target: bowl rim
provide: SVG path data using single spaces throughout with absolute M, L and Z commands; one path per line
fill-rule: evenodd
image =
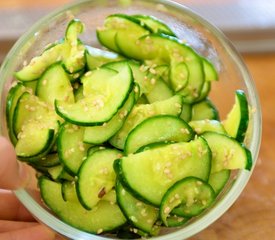
M 174 8 L 179 11 L 185 12 L 190 16 L 197 19 L 201 23 L 213 32 L 215 36 L 219 39 L 220 43 L 225 49 L 238 66 L 245 83 L 248 87 L 247 88 L 248 93 L 251 103 L 257 110 L 253 118 L 253 132 L 251 139 L 250 149 L 252 154 L 253 162 L 253 166 L 250 172 L 246 171 L 240 171 L 233 185 L 226 195 L 206 214 L 202 218 L 187 226 L 174 232 L 161 236 L 150 238 L 153 239 L 167 239 L 165 240 L 179 239 L 183 235 L 187 238 L 194 235 L 207 227 L 215 221 L 229 209 L 244 189 L 254 169 L 258 156 L 260 148 L 262 128 L 262 123 L 261 108 L 256 88 L 253 80 L 245 64 L 236 49 L 220 30 L 189 8 L 179 3 L 168 0 L 151 0 L 151 2 L 160 4 Z M 23 189 L 20 189 L 13 191 L 17 197 L 23 204 L 37 219 L 63 235 L 73 239 L 106 239 L 106 238 L 87 233 L 77 229 L 63 222 L 45 210 Z M 63 6 L 53 11 L 39 20 L 24 34 L 18 40 L 6 56 L 0 69 L 0 75 L 5 79 L 8 73 L 6 70 L 8 66 L 13 64 L 13 57 L 16 53 L 27 41 L 29 36 L 36 33 L 45 22 L 58 17 L 63 12 L 82 4 L 93 2 L 98 2 L 101 0 L 81 0 Z M 4 81 L 0 81 L 0 88 L 3 88 Z M 132 1 L 136 2 L 137 0 Z

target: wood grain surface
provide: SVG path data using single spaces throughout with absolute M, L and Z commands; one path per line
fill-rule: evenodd
M 255 81 L 260 97 L 262 107 L 263 119 L 263 130 L 262 143 L 259 158 L 255 169 L 250 181 L 239 198 L 231 208 L 218 220 L 206 229 L 190 239 L 193 240 L 217 240 L 221 239 L 226 240 L 256 240 L 275 239 L 275 146 L 274 142 L 275 136 L 275 52 L 268 54 L 259 54 L 243 55 L 245 61 Z M 43 6 L 58 6 L 71 1 L 67 0 L 12 0 L 6 1 L 0 0 L 0 8 L 24 7 Z M 178 2 L 188 2 L 183 0 L 178 0 Z

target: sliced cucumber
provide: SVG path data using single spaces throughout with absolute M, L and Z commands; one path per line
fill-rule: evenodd
M 141 52 L 139 48 L 138 47 L 138 39 L 141 37 L 150 33 L 150 32 L 149 28 L 148 30 L 145 25 L 142 26 L 141 22 L 138 20 L 134 18 L 127 15 L 121 14 L 114 14 L 107 18 L 111 18 L 111 23 L 113 27 L 116 31 L 115 42 L 120 52 L 125 56 L 130 57 L 136 59 L 140 59 L 141 57 Z M 126 41 L 124 40 L 127 39 Z
M 60 163 L 59 158 L 57 153 L 51 153 L 46 156 L 39 159 L 39 160 L 33 163 L 37 165 L 37 166 L 46 167 L 53 167 L 59 165 L 60 165 Z
M 116 176 L 113 167 L 113 162 L 122 156 L 122 153 L 120 151 L 113 149 L 103 149 L 95 152 L 86 159 L 81 166 L 78 173 L 78 179 L 76 187 L 77 191 L 78 197 L 82 205 L 87 209 L 93 209 L 98 203 L 102 197 L 110 191 L 115 185 Z
M 48 126 L 44 127 L 41 123 L 40 121 L 35 120 L 31 120 L 26 124 L 24 125 L 22 131 L 18 136 L 18 141 L 15 148 L 16 154 L 18 158 L 23 161 L 33 161 L 40 158 L 45 156 L 50 150 L 53 145 L 55 138 L 55 129 L 49 129 Z M 57 122 L 56 125 L 58 126 Z
M 144 24 L 151 29 L 152 32 L 157 33 L 163 33 L 167 35 L 174 36 L 175 38 L 175 33 L 162 21 L 159 19 L 152 16 L 146 15 L 133 15 L 134 18 L 140 20 L 141 24 Z
M 118 180 L 116 184 L 117 200 L 118 204 L 123 212 L 128 221 L 134 226 L 139 229 L 151 235 L 156 235 L 156 229 L 154 225 L 157 220 L 158 220 L 159 214 L 159 210 L 156 208 L 152 206 L 142 202 L 135 198 L 131 193 L 127 191 L 119 181 Z
M 24 81 L 32 81 L 38 79 L 49 66 L 58 61 L 61 60 L 62 53 L 64 50 L 64 46 L 61 44 L 57 44 L 48 50 L 43 52 L 40 56 L 34 57 L 29 64 L 19 71 L 15 73 L 15 77 L 19 80 Z
M 92 70 L 101 66 L 107 63 L 112 62 L 123 60 L 123 57 L 121 56 L 116 53 L 100 49 L 89 46 L 86 46 L 85 56 L 86 58 L 87 66 L 89 70 Z
M 145 94 L 148 101 L 151 103 L 158 101 L 166 100 L 167 99 L 173 97 L 174 93 L 173 92 L 165 82 L 162 78 L 159 77 L 157 78 L 152 77 L 148 79 L 153 86 L 151 90 L 151 91 L 146 94 Z
M 124 216 L 117 204 L 103 199 L 98 203 L 96 207 L 91 210 L 87 210 L 79 203 L 74 186 L 75 185 L 70 184 L 71 188 L 67 188 L 67 201 L 64 201 L 62 194 L 62 186 L 60 183 L 54 182 L 50 180 L 45 177 L 41 177 L 39 180 L 39 185 L 41 193 L 41 196 L 45 204 L 61 219 L 72 226 L 84 231 L 96 234 L 99 234 L 113 230 L 123 225 L 126 221 Z
M 231 110 L 228 114 L 226 120 L 223 121 L 223 124 L 226 131 L 230 136 L 234 137 L 237 141 L 241 142 L 244 140 L 248 125 L 249 119 L 249 112 L 247 99 L 245 93 L 241 90 L 237 90 L 235 93 L 235 102 Z
M 74 104 L 69 104 L 65 102 L 57 101 L 55 103 L 56 112 L 63 118 L 72 123 L 79 125 L 87 126 L 100 125 L 109 120 L 115 115 L 119 108 L 123 105 L 129 94 L 132 89 L 133 78 L 132 73 L 130 67 L 126 64 L 120 64 L 121 68 L 120 72 L 111 77 L 107 78 L 103 81 L 99 78 L 92 78 L 93 81 L 89 81 L 89 76 L 85 75 L 88 79 L 82 79 L 83 83 L 84 82 L 88 81 L 91 85 L 88 84 L 89 87 L 88 96 L 85 96 L 85 84 L 83 91 L 85 97 Z
M 219 119 L 219 115 L 217 109 L 213 103 L 208 99 L 206 99 L 202 101 L 194 104 L 192 106 L 192 116 L 191 120 L 193 121 L 198 120 L 206 120 L 204 119 L 213 120 L 217 120 Z
M 176 91 L 176 92 L 184 88 L 188 83 L 189 74 L 189 70 L 187 64 L 183 62 L 179 62 L 181 63 L 176 63 L 170 70 L 170 77 L 171 85 L 174 91 Z
M 161 59 L 157 62 L 162 62 L 170 64 L 171 73 L 176 72 L 183 73 L 180 71 L 176 70 L 181 63 L 185 63 L 188 70 L 188 84 L 186 85 L 185 81 L 180 85 L 177 80 L 170 79 L 171 82 L 177 83 L 176 86 L 181 85 L 185 86 L 182 90 L 178 92 L 184 97 L 184 101 L 188 103 L 193 103 L 200 95 L 205 79 L 202 61 L 200 56 L 190 47 L 182 43 L 176 38 L 162 34 L 152 34 L 140 38 L 140 44 L 145 55 L 145 59 Z M 176 73 L 169 76 L 179 77 Z
M 207 143 L 204 139 L 199 137 L 197 139 L 187 143 L 177 143 L 157 148 L 150 149 L 146 151 L 130 155 L 115 162 L 116 166 L 115 168 L 123 185 L 127 186 L 138 197 L 156 206 L 160 206 L 161 200 L 168 189 L 175 183 L 185 177 L 191 176 L 195 176 L 207 181 L 209 176 L 211 165 L 211 153 Z
M 135 105 L 131 112 L 128 116 L 122 128 L 110 139 L 110 143 L 114 146 L 120 149 L 123 149 L 125 144 L 126 139 L 130 131 L 141 122 L 147 118 L 150 117 L 158 115 L 173 115 L 178 116 L 181 112 L 182 97 L 178 95 L 173 96 L 173 97 L 163 101 L 156 102 L 151 104 L 139 105 Z
M 210 206 L 213 202 L 215 198 L 215 194 L 211 186 L 202 180 L 198 178 L 194 177 L 188 177 L 184 178 L 176 183 L 171 187 L 168 190 L 163 197 L 160 208 L 160 216 L 165 225 L 167 225 L 167 217 L 171 212 L 184 217 L 192 217 L 197 215 Z
M 78 40 L 77 36 L 83 31 L 83 24 L 79 20 L 73 19 L 68 25 L 65 36 L 65 40 L 55 44 L 46 50 L 39 56 L 33 58 L 29 64 L 19 71 L 15 73 L 15 77 L 23 82 L 28 81 L 32 81 L 38 79 L 49 66 L 57 62 L 62 61 L 65 67 L 69 73 L 74 73 L 82 70 L 85 65 L 85 60 L 84 56 L 85 48 Z
M 51 105 L 52 106 L 54 106 L 54 101 L 57 100 L 65 101 L 69 103 L 74 103 L 74 98 L 72 86 L 71 86 L 69 77 L 63 68 L 60 63 L 57 63 L 52 65 L 46 70 L 38 81 L 37 87 L 36 90 L 36 94 L 40 99 L 41 100 Z
M 194 137 L 194 133 L 192 129 L 186 122 L 179 118 L 174 116 L 168 115 L 161 115 L 148 118 L 136 126 L 129 134 L 126 140 L 124 150 L 126 154 L 133 153 L 135 152 L 143 146 L 153 143 L 169 141 L 174 142 L 188 142 Z
M 193 129 L 196 133 L 200 135 L 201 134 L 208 131 L 211 131 L 219 133 L 226 134 L 226 132 L 222 124 L 222 123 L 217 120 L 197 120 L 195 121 L 191 121 L 188 123 Z
M 111 120 L 101 126 L 86 127 L 84 133 L 84 142 L 92 144 L 100 144 L 107 141 L 122 127 L 125 120 L 128 115 L 133 107 L 135 102 L 135 93 L 136 92 L 132 91 L 127 100 L 121 109 L 113 116 Z
M 225 169 L 245 169 L 250 170 L 252 166 L 252 159 L 250 151 L 243 146 L 237 141 L 233 138 L 226 135 L 213 132 L 206 132 L 202 135 L 204 139 L 205 138 L 212 152 L 212 160 L 211 173 L 215 173 Z
M 49 109 L 48 105 L 41 101 L 35 96 L 27 92 L 24 92 L 20 97 L 17 102 L 16 106 L 14 110 L 13 121 L 13 130 L 16 136 L 18 136 L 18 135 L 22 130 L 23 125 L 27 123 L 30 119 L 37 120 L 41 120 L 46 117 L 50 115 L 54 115 L 54 112 Z
M 191 105 L 187 103 L 183 103 L 182 106 L 182 111 L 180 115 L 180 118 L 187 122 L 189 122 L 191 120 L 192 114 L 192 105 Z
M 15 132 L 14 133 L 13 122 L 13 118 L 16 106 L 19 99 L 24 92 L 28 91 L 26 87 L 23 86 L 23 84 L 19 83 L 17 84 L 9 90 L 9 91 L 6 102 L 6 116 L 9 134 L 9 136 L 11 140 L 14 145 L 17 143 L 17 136 Z
M 65 36 L 65 40 L 63 44 L 65 50 L 63 54 L 65 55 L 62 58 L 63 64 L 66 70 L 70 73 L 76 73 L 82 70 L 85 66 L 85 55 L 84 57 L 85 50 L 85 46 L 79 41 L 78 36 L 80 34 L 84 31 L 84 24 L 78 19 L 74 19 L 69 22 L 69 23 L 66 30 Z
M 210 61 L 205 58 L 202 58 L 203 63 L 203 67 L 205 75 L 205 80 L 210 82 L 213 81 L 217 81 L 218 79 L 218 74 L 215 67 L 214 66 Z
M 220 193 L 228 181 L 229 180 L 231 171 L 226 169 L 215 173 L 210 174 L 208 182 L 211 186 L 217 195 Z
M 68 123 L 64 123 L 60 128 L 57 140 L 58 152 L 59 157 L 66 170 L 73 175 L 76 175 L 80 166 L 85 159 L 87 154 L 87 151 L 90 146 L 90 145 L 83 143 L 84 128 L 74 125 Z

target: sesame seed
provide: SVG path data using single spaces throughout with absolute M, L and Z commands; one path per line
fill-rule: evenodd
M 206 200 L 202 200 L 202 203 L 205 207 L 207 205 L 207 201 Z
M 134 216 L 130 216 L 130 220 L 134 222 L 137 222 L 138 221 L 136 217 Z
M 125 195 L 126 193 L 126 192 L 123 188 L 122 190 L 122 195 Z
M 103 229 L 98 229 L 97 232 L 97 234 L 101 234 L 103 231 Z
M 166 207 L 164 210 L 164 213 L 167 214 L 171 211 L 170 207 Z
M 89 71 L 85 73 L 84 76 L 87 77 L 91 75 L 92 73 L 93 72 Z
M 141 214 L 141 215 L 145 217 L 146 216 L 149 214 L 146 212 L 146 209 L 142 209 Z
M 203 185 L 202 184 L 202 182 L 200 181 L 196 181 L 196 184 L 199 186 Z
M 174 197 L 176 198 L 174 199 L 180 199 L 180 197 L 178 193 L 176 193 Z
M 137 202 L 136 205 L 138 207 L 142 206 L 143 205 L 142 202 Z
M 164 170 L 164 174 L 169 175 L 167 174 L 171 174 L 171 173 L 170 169 L 166 168 Z
M 99 149 L 100 150 L 104 150 L 106 148 L 104 146 L 100 146 Z
M 139 89 L 136 85 L 134 88 L 134 92 L 137 93 L 139 92 Z
M 89 109 L 86 105 L 84 108 L 85 113 L 86 112 L 90 111 L 89 110 Z
M 151 219 L 147 219 L 147 223 L 151 224 L 152 222 L 153 224 L 153 220 Z
M 24 59 L 23 64 L 24 67 L 27 66 L 27 61 L 25 60 Z
M 169 201 L 169 203 L 172 203 L 175 199 L 173 196 Z
M 150 81 L 151 84 L 154 85 L 155 85 L 156 81 L 155 77 L 154 79 L 153 77 Z
M 150 68 L 149 71 L 150 73 L 155 75 L 157 72 L 154 68 Z

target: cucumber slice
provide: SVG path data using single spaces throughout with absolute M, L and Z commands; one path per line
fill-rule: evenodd
M 226 169 L 215 173 L 210 174 L 208 182 L 211 186 L 215 192 L 216 195 L 218 195 L 222 190 L 228 181 L 229 180 L 231 171 Z
M 172 36 L 176 36 L 175 34 L 164 22 L 157 18 L 152 16 L 146 15 L 133 15 L 134 18 L 140 20 L 141 24 L 144 24 L 151 29 L 152 32 L 157 33 L 161 33 Z
M 210 99 L 206 99 L 202 101 L 194 104 L 192 106 L 192 116 L 191 121 L 200 120 L 206 120 L 204 119 L 213 120 L 219 120 L 219 116 L 218 111 L 214 104 L 212 103 Z
M 158 220 L 159 214 L 159 210 L 156 208 L 152 206 L 142 202 L 135 198 L 131 193 L 127 191 L 119 181 L 117 181 L 116 186 L 117 200 L 118 204 L 123 212 L 128 221 L 134 226 L 139 229 L 151 235 L 157 235 L 157 230 L 155 225 L 154 225 L 157 220 Z
M 226 135 L 213 132 L 205 132 L 201 137 L 205 138 L 212 152 L 212 162 L 211 173 L 215 173 L 225 169 L 231 169 L 229 170 L 238 169 L 245 169 L 250 170 L 252 166 L 252 159 L 250 151 L 233 138 Z
M 78 36 L 79 35 L 84 31 L 84 24 L 78 19 L 72 19 L 69 23 L 66 30 L 65 36 L 65 40 L 63 44 L 66 51 L 64 51 L 62 58 L 63 64 L 66 70 L 70 73 L 76 73 L 82 70 L 85 66 L 85 55 L 84 57 L 85 50 L 85 46 L 79 41 Z
M 156 78 L 152 77 L 147 81 L 151 81 L 150 82 L 153 86 L 151 90 L 151 91 L 146 94 L 145 93 L 147 100 L 150 102 L 148 103 L 153 103 L 153 102 L 165 100 L 170 98 L 173 97 L 174 93 L 173 92 L 169 87 L 163 80 L 162 78 Z
M 188 123 L 198 135 L 202 134 L 205 132 L 210 131 L 219 133 L 226 134 L 226 132 L 221 122 L 217 120 L 198 120 L 194 121 L 191 121 Z
M 43 52 L 40 56 L 34 57 L 29 64 L 19 71 L 15 73 L 15 76 L 18 80 L 23 81 L 32 81 L 38 79 L 49 66 L 58 61 L 61 60 L 62 53 L 64 50 L 64 45 L 62 44 L 57 44 L 48 50 Z
M 135 103 L 135 93 L 136 92 L 132 91 L 127 100 L 121 109 L 113 116 L 111 120 L 101 126 L 86 127 L 84 131 L 84 141 L 85 143 L 96 144 L 100 144 L 105 142 L 109 140 L 123 125 L 125 119 L 128 115 L 133 107 Z
M 79 203 L 74 186 L 75 185 L 71 184 L 71 188 L 67 189 L 67 201 L 64 201 L 62 194 L 62 184 L 54 182 L 45 177 L 40 177 L 38 182 L 42 198 L 44 202 L 60 219 L 74 227 L 84 231 L 96 234 L 99 234 L 113 230 L 125 224 L 126 220 L 118 205 L 113 202 L 106 200 L 102 200 L 98 203 L 96 207 L 91 210 L 87 210 Z
M 204 72 L 205 74 L 205 80 L 209 82 L 213 81 L 217 81 L 218 79 L 218 74 L 215 67 L 214 66 L 210 61 L 205 58 L 202 58 Z
M 85 56 L 87 64 L 88 69 L 91 70 L 100 67 L 105 64 L 111 62 L 120 61 L 124 59 L 124 58 L 116 53 L 96 48 L 90 46 L 86 46 Z
M 85 97 L 89 97 L 89 95 L 93 95 L 98 92 L 97 88 L 100 88 L 102 84 L 102 79 L 108 79 L 114 77 L 119 72 L 114 70 L 106 68 L 99 68 L 85 74 L 85 76 L 81 78 L 81 82 L 83 83 L 83 96 Z
M 110 191 L 115 185 L 116 176 L 113 167 L 113 162 L 122 156 L 122 153 L 120 151 L 113 149 L 103 149 L 95 152 L 86 159 L 81 166 L 78 173 L 78 179 L 76 187 L 77 191 L 78 197 L 82 205 L 87 209 L 91 209 L 95 207 L 102 197 Z
M 149 28 L 148 30 L 145 25 L 142 26 L 140 21 L 130 16 L 123 14 L 116 14 L 109 16 L 107 19 L 112 27 L 112 30 L 116 30 L 116 34 L 114 40 L 117 47 L 122 54 L 122 55 L 135 59 L 139 59 L 142 57 L 140 49 L 138 46 L 138 39 L 141 37 L 150 33 L 150 32 Z
M 125 144 L 126 139 L 131 130 L 137 126 L 140 123 L 147 118 L 150 117 L 158 115 L 171 115 L 178 116 L 181 112 L 182 97 L 178 95 L 173 96 L 173 97 L 163 101 L 156 102 L 151 104 L 147 104 L 143 105 L 143 104 L 134 106 L 131 112 L 126 119 L 124 124 L 120 130 L 111 138 L 109 142 L 114 146 L 119 149 L 123 149 Z
M 202 180 L 198 178 L 194 177 L 188 177 L 184 178 L 176 183 L 171 187 L 168 190 L 163 197 L 160 208 L 160 215 L 161 219 L 166 226 L 167 224 L 167 218 L 170 213 L 175 213 L 180 216 L 187 217 L 192 217 L 198 215 L 212 204 L 215 198 L 215 194 L 211 186 Z
M 33 94 L 36 92 L 37 82 L 39 81 L 35 80 L 33 81 L 27 81 L 21 82 L 28 90 L 29 88 L 29 92 Z
M 57 153 L 50 153 L 46 155 L 47 156 L 41 158 L 37 161 L 32 164 L 36 164 L 37 166 L 46 167 L 53 167 L 59 165 L 60 165 L 60 163 L 59 158 Z
M 30 63 L 22 69 L 15 73 L 15 77 L 19 80 L 24 81 L 32 81 L 38 79 L 49 66 L 57 62 L 62 61 L 64 66 L 69 73 L 75 73 L 80 71 L 84 68 L 85 64 L 84 51 L 85 53 L 85 46 L 79 42 L 77 36 L 82 32 L 84 27 L 83 23 L 76 19 L 73 19 L 68 25 L 66 32 L 64 41 L 60 41 L 56 44 L 54 44 L 40 55 L 32 59 Z
M 159 61 L 170 64 L 170 70 L 173 74 L 173 72 L 182 72 L 180 71 L 175 71 L 178 66 L 182 63 L 186 64 L 188 71 L 188 84 L 185 83 L 185 81 L 181 84 L 178 83 L 177 79 L 170 79 L 171 82 L 177 83 L 176 86 L 181 85 L 186 86 L 177 93 L 181 94 L 184 98 L 184 101 L 188 103 L 193 103 L 200 95 L 205 79 L 202 60 L 200 56 L 190 47 L 182 43 L 176 38 L 162 34 L 150 34 L 139 39 L 142 50 L 145 55 L 144 59 L 161 59 Z M 169 75 L 177 78 L 179 76 L 176 74 Z
M 205 100 L 209 94 L 209 93 L 211 89 L 211 82 L 209 81 L 205 81 L 202 87 L 200 95 L 196 100 L 196 102 L 199 102 Z
M 23 126 L 23 129 L 18 136 L 18 141 L 15 147 L 16 154 L 19 159 L 23 161 L 31 162 L 35 160 L 45 156 L 50 150 L 53 145 L 55 138 L 55 129 L 49 129 L 48 126 L 42 126 L 41 121 L 31 120 Z M 56 123 L 57 127 L 58 125 L 57 121 Z
M 60 178 L 64 169 L 62 165 L 58 165 L 53 167 L 48 168 L 48 173 L 51 179 L 55 181 L 61 180 L 60 179 Z
M 67 74 L 63 68 L 60 63 L 57 63 L 52 65 L 46 70 L 38 81 L 36 90 L 36 94 L 39 98 L 41 100 L 51 105 L 52 106 L 54 106 L 54 102 L 57 98 L 57 100 L 65 101 L 69 103 L 73 103 L 74 101 L 73 89 L 70 83 L 70 80 Z
M 191 105 L 187 103 L 183 103 L 182 106 L 182 111 L 180 115 L 180 118 L 187 122 L 189 122 L 191 120 L 192 114 L 192 105 Z
M 60 160 L 64 166 L 67 171 L 73 175 L 77 174 L 79 168 L 86 157 L 88 148 L 92 145 L 90 145 L 83 143 L 84 128 L 74 125 L 68 123 L 64 123 L 60 128 L 57 139 L 58 153 Z
M 179 118 L 174 116 L 166 115 L 153 116 L 155 117 L 148 118 L 135 127 L 129 134 L 126 140 L 124 150 L 126 154 L 133 153 L 135 152 L 143 146 L 147 145 L 151 143 L 170 141 L 175 142 L 188 142 L 194 137 L 194 133 L 192 129 L 186 122 Z
M 132 89 L 133 78 L 132 73 L 130 67 L 126 64 L 121 64 L 119 63 L 121 67 L 119 72 L 113 76 L 105 79 L 103 82 L 101 78 L 94 79 L 91 75 L 93 81 L 89 81 L 91 77 L 86 75 L 86 79 L 82 79 L 83 82 L 90 82 L 88 96 L 85 96 L 87 86 L 85 84 L 83 91 L 85 97 L 74 104 L 68 104 L 68 103 L 56 100 L 55 105 L 56 111 L 61 117 L 74 124 L 79 125 L 87 126 L 100 125 L 109 120 L 115 115 L 119 108 L 123 105 L 129 94 Z
M 14 133 L 13 122 L 13 118 L 16 106 L 19 99 L 24 92 L 29 91 L 23 84 L 19 83 L 18 82 L 15 86 L 10 89 L 7 97 L 6 104 L 6 116 L 9 135 L 10 138 L 12 143 L 15 145 L 17 142 L 17 136 L 15 132 Z
M 15 108 L 13 119 L 13 127 L 14 131 L 17 136 L 23 130 L 23 126 L 29 122 L 30 121 L 38 121 L 42 125 L 41 127 L 45 128 L 47 127 L 52 129 L 56 129 L 56 126 L 58 118 L 54 111 L 45 103 L 39 100 L 39 98 L 27 92 L 24 92 L 19 99 Z
M 189 70 L 187 64 L 183 62 L 179 62 L 181 63 L 176 63 L 175 65 L 170 67 L 170 83 L 174 91 L 176 92 L 184 88 L 188 83 L 189 74 Z
M 234 137 L 237 141 L 242 142 L 243 142 L 248 127 L 249 117 L 249 112 L 247 99 L 245 93 L 241 90 L 237 90 L 235 93 L 235 102 L 232 108 L 223 122 L 224 127 L 226 131 L 230 136 Z
M 156 206 L 160 206 L 161 200 L 167 190 L 175 183 L 185 177 L 191 176 L 195 176 L 207 181 L 209 176 L 211 165 L 211 153 L 207 143 L 203 138 L 199 137 L 197 139 L 186 143 L 180 143 L 170 144 L 166 146 L 150 149 L 146 151 L 130 155 L 115 162 L 116 166 L 115 168 L 120 180 L 121 180 L 123 185 L 127 186 L 136 196 Z
M 190 218 L 178 216 L 176 215 L 172 215 L 171 217 L 171 215 L 167 217 L 166 220 L 167 227 L 179 227 L 187 223 Z

